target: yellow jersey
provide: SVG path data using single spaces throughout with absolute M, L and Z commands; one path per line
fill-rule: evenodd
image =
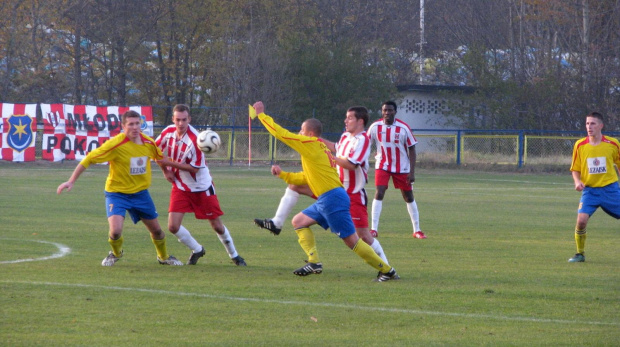
M 594 146 L 589 143 L 589 138 L 586 137 L 576 141 L 573 150 L 572 162 L 570 170 L 580 172 L 581 176 L 581 180 L 585 186 L 592 187 L 603 187 L 618 181 L 618 176 L 613 164 L 620 167 L 620 142 L 615 138 L 603 136 L 600 144 Z
M 280 177 L 287 183 L 297 185 L 302 185 L 307 184 L 315 196 L 318 197 L 324 193 L 338 187 L 343 187 L 338 175 L 335 158 L 332 153 L 325 144 L 320 139 L 293 133 L 276 124 L 271 117 L 263 113 L 257 116 L 269 133 L 296 151 L 301 155 L 302 172 L 291 173 L 287 172 L 281 172 Z
M 139 145 L 130 140 L 124 133 L 120 133 L 107 141 L 100 147 L 90 152 L 80 163 L 82 165 L 87 168 L 94 163 L 100 163 L 109 162 L 109 173 L 106 181 L 105 190 L 109 192 L 131 194 L 144 190 L 150 187 L 151 183 L 151 166 L 150 159 L 159 160 L 163 158 L 162 152 L 156 145 L 154 140 L 146 135 L 140 134 L 143 144 Z

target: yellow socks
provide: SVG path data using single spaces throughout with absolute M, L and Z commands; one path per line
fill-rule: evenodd
M 155 246 L 158 258 L 162 260 L 165 260 L 169 258 L 169 256 L 167 252 L 166 242 L 165 238 L 158 240 L 156 240 L 152 238 L 152 241 Z
M 584 254 L 585 248 L 586 234 L 586 230 L 577 230 L 576 228 L 575 233 L 575 238 L 577 249 L 577 253 Z
M 120 258 L 122 255 L 122 245 L 124 241 L 122 235 L 119 239 L 115 240 L 108 238 L 108 242 L 110 245 L 112 249 L 113 254 L 117 257 Z
M 310 229 L 306 227 L 307 228 L 301 228 L 295 230 L 298 236 L 298 241 L 300 245 L 308 257 L 308 262 L 313 263 L 319 263 L 318 251 L 317 253 L 315 238 L 313 233 Z
M 379 271 L 383 273 L 389 272 L 392 268 L 389 264 L 385 263 L 375 252 L 372 248 L 361 239 L 360 238 L 354 247 L 353 246 L 353 251 L 359 256 L 367 263 Z

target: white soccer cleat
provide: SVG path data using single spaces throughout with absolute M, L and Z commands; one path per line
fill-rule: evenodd
M 166 260 L 161 260 L 159 257 L 157 258 L 158 262 L 162 265 L 166 265 L 181 266 L 184 264 L 173 256 L 171 254 Z
M 121 256 L 119 257 L 115 256 L 113 252 L 111 251 L 110 251 L 107 257 L 103 259 L 102 264 L 102 266 L 112 266 L 122 257 L 123 253 L 123 251 L 121 251 Z

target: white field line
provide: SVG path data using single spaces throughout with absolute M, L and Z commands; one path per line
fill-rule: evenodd
M 42 257 L 36 258 L 31 258 L 14 260 L 4 261 L 0 261 L 0 264 L 9 264 L 26 262 L 35 261 L 40 261 L 53 259 L 62 257 L 70 253 L 71 249 L 64 245 L 57 243 L 45 241 L 35 240 L 11 239 L 4 238 L 0 238 L 0 240 L 5 240 L 25 242 L 35 242 L 39 243 L 50 244 L 56 246 L 59 251 L 49 256 Z
M 54 286 L 86 288 L 143 293 L 193 297 L 222 300 L 246 302 L 268 303 L 284 305 L 290 305 L 322 307 L 344 309 L 393 313 L 400 313 L 408 315 L 416 315 L 439 316 L 473 319 L 489 319 L 493 320 L 561 324 L 590 325 L 615 326 L 620 326 L 620 322 L 609 322 L 578 320 L 568 320 L 500 315 L 447 312 L 392 308 L 364 306 L 357 305 L 317 302 L 282 300 L 240 297 L 216 295 L 201 293 L 194 293 L 152 289 L 126 287 L 95 285 L 74 283 L 42 282 L 0 280 L 0 283 L 15 284 L 21 284 L 41 286 Z

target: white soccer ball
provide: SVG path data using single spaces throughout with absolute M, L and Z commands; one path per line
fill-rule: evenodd
M 219 148 L 221 144 L 221 140 L 218 134 L 214 131 L 210 129 L 206 129 L 208 130 L 203 131 L 198 135 L 197 142 L 198 147 L 203 153 L 208 154 L 215 153 Z

